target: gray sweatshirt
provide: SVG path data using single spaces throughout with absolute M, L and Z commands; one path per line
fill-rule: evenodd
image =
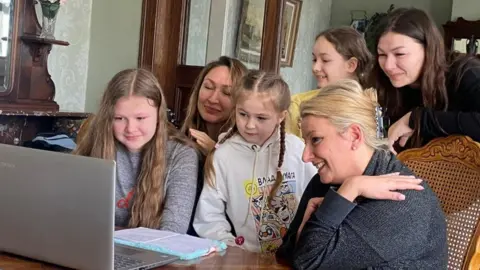
M 165 200 L 163 213 L 159 229 L 171 231 L 179 233 L 186 233 L 190 222 L 194 206 L 195 199 L 199 165 L 198 156 L 194 149 L 174 141 L 168 141 L 167 146 L 166 159 L 167 161 L 165 187 Z M 121 147 L 117 147 L 116 161 L 117 163 L 117 174 L 115 194 L 116 205 L 115 216 L 115 226 L 127 227 L 130 217 L 130 210 L 132 205 L 134 194 L 134 190 L 141 165 L 141 153 L 131 153 Z

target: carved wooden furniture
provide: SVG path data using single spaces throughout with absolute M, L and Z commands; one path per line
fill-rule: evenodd
M 186 261 L 157 268 L 160 269 L 197 269 L 195 268 L 204 269 L 254 269 L 275 270 L 290 269 L 289 267 L 279 264 L 276 260 L 274 256 L 248 252 L 239 248 L 229 247 L 224 254 L 217 254 L 215 253 L 195 261 Z M 3 253 L 0 253 L 0 269 L 8 269 L 12 270 L 19 269 L 45 269 L 62 269 L 53 265 L 27 259 Z
M 8 88 L 5 92 L 0 92 L 0 110 L 33 112 L 31 111 L 44 111 L 55 112 L 59 110 L 58 104 L 54 101 L 55 91 L 55 86 L 48 71 L 47 64 L 47 59 L 53 45 L 59 45 L 66 46 L 70 43 L 63 41 L 44 39 L 39 37 L 41 30 L 35 11 L 35 1 L 31 0 L 14 0 L 13 24 L 13 29 L 11 38 L 12 46 L 10 57 L 11 64 L 9 74 L 10 82 Z
M 2 56 L 0 70 L 0 143 L 22 145 L 26 141 L 32 140 L 39 133 L 65 133 L 75 139 L 81 121 L 89 115 L 85 113 L 65 112 L 59 112 L 59 105 L 54 101 L 55 93 L 55 86 L 48 71 L 47 64 L 48 57 L 53 45 L 68 46 L 69 42 L 39 38 L 41 27 L 38 21 L 35 7 L 37 0 L 3 0 L 2 5 L 3 16 L 7 16 L 10 24 L 2 26 L 9 29 L 8 37 L 1 37 L 3 44 L 7 44 L 8 49 L 2 51 Z
M 448 239 L 449 256 L 448 269 L 480 269 L 480 244 L 479 240 L 480 232 L 480 144 L 465 136 L 450 136 L 445 138 L 434 139 L 422 148 L 410 149 L 402 152 L 397 156 L 402 161 L 420 177 L 426 181 L 436 193 L 446 214 Z
M 445 45 L 447 50 L 454 50 L 453 46 L 454 44 L 454 39 L 462 39 L 471 40 L 471 39 L 475 40 L 480 41 L 480 20 L 474 21 L 465 20 L 463 17 L 459 17 L 456 21 L 450 21 L 443 25 L 444 31 L 444 37 Z

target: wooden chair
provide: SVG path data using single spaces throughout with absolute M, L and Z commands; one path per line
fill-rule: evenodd
M 476 270 L 480 269 L 480 192 L 480 145 L 468 137 L 455 135 L 444 138 L 437 138 L 421 148 L 411 149 L 402 152 L 397 156 L 406 165 L 429 184 L 436 193 L 446 214 L 449 256 L 448 269 Z

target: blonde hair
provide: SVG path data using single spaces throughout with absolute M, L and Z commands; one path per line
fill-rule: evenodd
M 206 123 L 199 113 L 197 104 L 201 87 L 207 74 L 213 69 L 219 67 L 228 67 L 233 86 L 239 82 L 245 73 L 247 73 L 247 69 L 243 63 L 236 59 L 225 56 L 221 56 L 219 59 L 211 62 L 204 67 L 196 79 L 192 89 L 187 110 L 186 117 L 180 130 L 180 132 L 190 137 L 189 129 L 195 129 L 203 132 L 207 132 L 206 127 Z M 219 132 L 225 131 L 228 126 L 228 120 L 226 120 L 225 124 Z M 200 149 L 202 148 L 198 147 L 196 148 Z
M 376 109 L 379 105 L 377 99 L 377 93 L 375 89 L 371 88 L 364 90 L 358 82 L 350 79 L 341 80 L 323 87 L 316 96 L 309 100 L 301 103 L 300 108 L 301 117 L 312 116 L 323 117 L 329 120 L 336 128 L 340 132 L 345 131 L 350 125 L 355 124 L 359 126 L 363 134 L 366 145 L 374 149 L 381 150 L 388 150 L 388 145 L 387 140 L 377 135 L 378 128 L 381 123 L 376 116 Z
M 155 135 L 144 147 L 141 153 L 141 165 L 135 188 L 135 194 L 131 210 L 131 216 L 128 227 L 141 227 L 158 228 L 160 223 L 164 204 L 164 187 L 165 181 L 167 140 L 174 139 L 184 144 L 188 144 L 186 137 L 180 135 L 167 118 L 167 108 L 160 84 L 152 73 L 143 69 L 127 69 L 116 74 L 110 81 L 103 95 L 98 112 L 88 126 L 84 137 L 79 143 L 73 154 L 112 160 L 116 157 L 117 142 L 114 137 L 113 131 L 114 107 L 120 98 L 134 95 L 144 97 L 153 101 L 153 105 L 158 108 L 158 117 Z
M 290 91 L 287 83 L 283 80 L 281 76 L 277 74 L 258 70 L 252 70 L 244 76 L 233 92 L 233 101 L 236 106 L 247 94 L 260 93 L 270 95 L 272 101 L 275 109 L 278 113 L 288 110 L 291 100 Z M 280 149 L 279 158 L 277 166 L 277 171 L 276 180 L 270 194 L 269 202 L 275 194 L 283 179 L 281 168 L 283 164 L 285 151 L 285 118 L 280 125 Z M 215 184 L 215 171 L 213 165 L 213 156 L 215 151 L 215 147 L 207 157 L 205 163 L 205 180 L 212 188 Z M 220 145 L 237 133 L 238 131 L 235 121 L 235 110 L 233 110 L 231 116 L 233 125 L 225 136 L 219 141 L 217 145 Z

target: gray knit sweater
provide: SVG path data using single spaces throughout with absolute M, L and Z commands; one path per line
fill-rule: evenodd
M 196 191 L 198 172 L 198 156 L 196 152 L 193 148 L 183 145 L 175 141 L 168 141 L 166 155 L 167 165 L 166 169 L 165 196 L 164 210 L 162 216 L 159 229 L 171 231 L 179 233 L 186 233 L 190 222 L 194 206 Z M 115 222 L 115 226 L 127 227 L 130 217 L 130 212 L 134 191 L 141 164 L 141 154 L 129 152 L 121 147 L 117 147 L 116 161 L 117 163 L 117 175 L 115 195 L 116 199 Z
M 362 198 L 357 198 L 357 203 L 350 202 L 336 192 L 337 187 L 332 187 L 322 184 L 317 174 L 306 189 L 294 220 L 277 253 L 279 259 L 287 260 L 297 269 L 433 269 L 437 270 L 446 269 L 447 265 L 447 245 L 445 217 L 436 196 L 426 182 L 422 182 L 423 191 L 401 191 L 406 197 L 405 201 L 373 200 Z M 394 156 L 381 151 L 376 151 L 365 170 L 364 175 L 378 175 L 399 172 L 403 175 L 414 174 Z M 324 197 L 324 201 L 306 224 L 300 235 L 298 243 L 295 244 L 296 233 L 303 217 L 308 200 L 314 197 Z

